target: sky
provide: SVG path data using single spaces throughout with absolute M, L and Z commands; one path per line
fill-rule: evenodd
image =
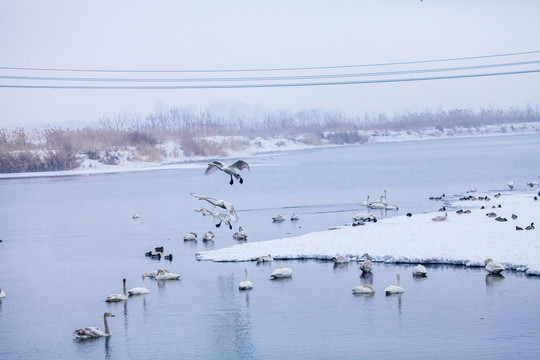
M 241 1 L 164 1 L 84 1 L 0 0 L 0 128 L 70 126 L 96 123 L 103 117 L 147 115 L 153 112 L 183 107 L 221 111 L 241 111 L 261 114 L 267 111 L 314 109 L 361 116 L 365 114 L 393 114 L 466 108 L 476 110 L 483 108 L 535 107 L 540 105 L 540 72 L 531 73 L 433 80 L 345 84 L 317 86 L 286 86 L 235 88 L 117 89 L 30 88 L 26 86 L 126 86 L 161 87 L 165 86 L 268 85 L 400 79 L 540 70 L 540 63 L 508 65 L 510 63 L 540 61 L 540 52 L 520 55 L 410 64 L 345 67 L 337 66 L 386 64 L 540 51 L 540 1 L 416 0 L 387 1 L 371 0 L 349 1 Z M 505 64 L 497 67 L 423 73 L 410 71 L 488 65 Z M 34 70 L 27 69 L 116 70 L 107 72 Z M 25 77 L 61 77 L 61 80 L 25 79 Z M 283 79 L 291 76 L 319 76 L 312 79 Z M 195 70 L 252 70 L 248 71 L 192 72 Z M 208 80 L 208 78 L 243 78 L 237 81 Z M 101 78 L 101 81 L 82 81 L 81 78 Z M 277 80 L 261 80 L 260 77 L 281 77 Z M 380 72 L 402 72 L 394 75 L 381 75 Z M 286 69 L 290 70 L 254 71 L 258 69 Z M 139 82 L 142 78 L 155 81 Z

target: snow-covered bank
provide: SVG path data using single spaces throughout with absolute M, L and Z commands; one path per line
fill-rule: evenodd
M 430 219 L 442 213 L 394 217 L 361 226 L 345 226 L 338 229 L 306 234 L 301 236 L 251 243 L 240 244 L 218 250 L 199 252 L 196 259 L 221 262 L 230 261 L 251 261 L 262 255 L 270 254 L 277 259 L 330 259 L 337 254 L 346 254 L 353 258 L 358 258 L 367 251 L 375 261 L 391 263 L 433 263 L 456 264 L 470 266 L 483 266 L 485 258 L 492 258 L 503 263 L 509 269 L 524 271 L 529 275 L 540 275 L 540 229 L 516 231 L 516 225 L 524 228 L 532 222 L 540 223 L 540 202 L 533 199 L 538 189 L 534 192 L 522 193 L 506 193 L 496 199 L 490 194 L 491 201 L 458 201 L 452 205 L 457 209 L 471 209 L 471 214 L 457 214 L 455 210 L 449 210 L 447 221 L 435 222 Z M 491 211 L 508 220 L 503 223 L 485 215 Z M 516 214 L 519 218 L 512 220 L 512 214 Z

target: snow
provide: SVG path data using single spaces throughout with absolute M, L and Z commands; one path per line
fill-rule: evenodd
M 381 220 L 376 223 L 367 223 L 363 226 L 345 226 L 332 230 L 310 233 L 301 236 L 250 243 L 240 244 L 216 250 L 199 252 L 196 256 L 198 260 L 206 260 L 219 262 L 242 261 L 253 261 L 262 254 L 270 254 L 276 259 L 314 259 L 331 260 L 336 254 L 346 254 L 357 262 L 363 253 L 369 253 L 375 262 L 398 263 L 435 263 L 471 266 L 484 266 L 485 259 L 490 258 L 500 262 L 508 269 L 519 271 L 525 271 L 527 275 L 540 275 L 540 229 L 516 231 L 516 225 L 524 228 L 532 222 L 539 224 L 540 202 L 533 199 L 535 193 L 520 193 L 508 192 L 497 198 L 490 194 L 491 201 L 457 201 L 451 205 L 457 209 L 471 209 L 471 214 L 458 214 L 454 211 L 449 211 L 447 221 L 435 222 L 430 219 L 442 213 L 418 214 L 411 217 L 398 216 Z M 485 215 L 492 211 L 509 220 L 501 223 Z M 511 214 L 515 214 L 519 217 L 513 221 Z M 501 204 L 501 208 L 491 208 Z M 487 209 L 480 209 L 483 204 Z

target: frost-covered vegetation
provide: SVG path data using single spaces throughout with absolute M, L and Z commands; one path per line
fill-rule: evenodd
M 183 159 L 211 157 L 225 157 L 232 153 L 239 153 L 254 143 L 262 148 L 261 139 L 272 139 L 275 147 L 291 142 L 308 146 L 358 144 L 370 141 L 385 141 L 389 139 L 479 135 L 489 133 L 512 133 L 532 129 L 525 124 L 534 124 L 532 131 L 539 131 L 540 108 L 502 110 L 484 109 L 477 112 L 460 109 L 445 111 L 401 114 L 390 118 L 383 114 L 358 117 L 314 110 L 304 110 L 296 112 L 280 111 L 268 112 L 262 115 L 249 115 L 239 112 L 224 114 L 210 110 L 192 111 L 186 108 L 175 108 L 169 111 L 150 114 L 145 118 L 127 115 L 101 119 L 97 126 L 74 129 L 55 128 L 30 132 L 22 128 L 11 130 L 0 130 L 0 173 L 68 170 L 76 168 L 88 160 L 109 165 L 117 165 L 121 160 L 159 163 L 169 159 Z

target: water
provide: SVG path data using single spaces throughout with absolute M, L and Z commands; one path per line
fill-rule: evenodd
M 271 264 L 196 262 L 195 252 L 235 245 L 231 229 L 214 227 L 212 219 L 192 211 L 211 205 L 189 195 L 189 191 L 226 199 L 236 206 L 240 224 L 248 234 L 250 242 L 297 235 L 351 222 L 352 215 L 366 210 L 360 204 L 369 193 L 374 201 L 387 189 L 389 202 L 400 206 L 398 214 L 436 211 L 443 203 L 429 200 L 429 196 L 462 194 L 473 185 L 481 190 L 507 191 L 507 180 L 516 180 L 516 190 L 526 190 L 525 183 L 538 177 L 540 147 L 540 135 L 514 136 L 382 144 L 314 150 L 250 158 L 251 172 L 244 175 L 244 184 L 228 185 L 228 178 L 221 173 L 203 177 L 204 163 L 199 168 L 80 176 L 0 180 L 0 285 L 8 295 L 0 304 L 0 359 L 63 358 L 67 359 L 194 358 L 296 359 L 301 358 L 457 358 L 538 358 L 540 354 L 540 279 L 509 271 L 502 277 L 489 277 L 483 269 L 441 266 L 428 266 L 428 279 L 415 279 L 410 276 L 412 265 L 376 265 L 372 278 L 361 277 L 356 263 L 336 267 L 329 261 L 275 261 Z M 128 289 L 141 285 L 141 274 L 163 267 L 182 275 L 181 281 L 160 282 L 147 278 L 148 295 L 130 298 L 126 303 L 104 303 L 107 295 L 121 292 L 122 278 L 127 277 Z M 88 326 L 102 326 L 105 310 L 117 315 L 109 320 L 112 337 L 80 342 L 72 338 L 73 329 Z M 192 230 L 201 235 L 209 229 L 217 233 L 213 244 L 183 242 L 182 235 Z M 293 279 L 272 282 L 267 276 L 280 264 L 294 269 Z M 174 255 L 173 262 L 152 260 L 143 255 L 158 245 Z M 372 298 L 351 294 L 352 287 L 371 281 L 378 291 Z M 385 297 L 382 289 L 396 282 L 396 273 L 401 272 L 404 295 Z M 237 288 L 247 266 L 254 289 L 242 293 Z M 272 223 L 271 217 L 279 213 L 288 218 L 293 211 L 301 215 L 299 222 Z M 130 218 L 135 211 L 142 216 L 137 221 Z

